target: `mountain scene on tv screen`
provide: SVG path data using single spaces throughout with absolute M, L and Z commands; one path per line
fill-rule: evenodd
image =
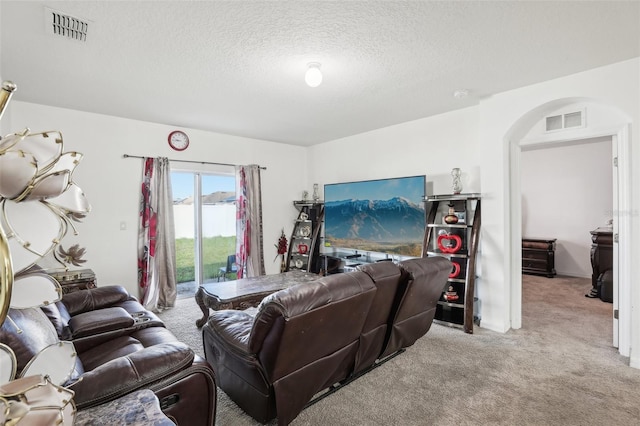
M 413 256 L 420 256 L 425 225 L 424 211 L 423 206 L 401 197 L 395 197 L 388 200 L 351 200 L 327 201 L 325 205 L 325 241 L 333 246 L 385 253 L 394 253 Z

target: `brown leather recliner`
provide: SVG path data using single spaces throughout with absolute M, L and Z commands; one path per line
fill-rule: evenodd
M 402 262 L 399 266 L 387 261 L 365 266 L 359 271 L 328 276 L 313 282 L 296 286 L 274 293 L 263 300 L 255 317 L 243 311 L 215 311 L 203 328 L 205 355 L 214 368 L 218 385 L 247 413 L 263 424 L 277 416 L 279 424 L 285 425 L 292 421 L 312 398 L 320 391 L 340 382 L 345 381 L 370 367 L 382 357 L 412 344 L 427 332 L 435 313 L 435 306 L 446 284 L 452 264 L 441 256 Z
M 73 341 L 78 356 L 75 368 L 67 384 L 75 392 L 74 401 L 79 410 L 102 404 L 139 389 L 149 388 L 157 395 L 164 413 L 179 425 L 213 425 L 215 421 L 217 389 L 211 366 L 175 337 L 153 313 L 147 310 L 123 288 L 118 286 L 109 286 L 66 294 L 61 301 L 47 307 L 18 310 L 10 309 L 9 314 L 12 321 L 5 321 L 0 330 L 0 342 L 7 344 L 15 352 L 18 363 L 18 371 L 22 370 L 32 357 L 46 347 L 60 340 Z

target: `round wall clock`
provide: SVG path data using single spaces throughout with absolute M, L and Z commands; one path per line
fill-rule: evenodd
M 183 131 L 175 130 L 170 133 L 168 137 L 168 142 L 172 149 L 178 151 L 182 151 L 186 149 L 189 145 L 189 139 L 187 134 Z

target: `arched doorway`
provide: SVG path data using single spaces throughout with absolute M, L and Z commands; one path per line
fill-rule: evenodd
M 630 191 L 630 119 L 616 109 L 591 99 L 579 98 L 565 98 L 546 103 L 532 110 L 517 120 L 508 132 L 504 139 L 509 158 L 510 232 L 511 238 L 510 269 L 511 302 L 511 328 L 520 328 L 522 324 L 522 280 L 520 267 L 514 267 L 521 264 L 522 215 L 520 173 L 520 157 L 523 147 L 559 144 L 597 137 L 611 137 L 613 141 L 612 148 L 617 159 L 617 183 L 614 187 L 614 203 L 612 207 L 614 226 L 613 233 L 621 236 L 618 243 L 614 245 L 614 300 L 613 309 L 618 312 L 618 319 L 613 319 L 613 345 L 618 347 L 621 354 L 630 357 L 631 297 L 631 288 L 630 237 L 630 216 L 620 213 L 630 211 L 631 196 Z M 580 110 L 588 119 L 583 125 L 557 131 L 548 131 L 545 118 Z

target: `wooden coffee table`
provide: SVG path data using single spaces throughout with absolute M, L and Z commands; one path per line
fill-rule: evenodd
M 226 309 L 244 309 L 257 306 L 264 297 L 279 290 L 303 283 L 307 283 L 319 279 L 321 275 L 299 270 L 294 270 L 278 274 L 261 276 L 230 281 L 207 283 L 200 285 L 195 295 L 195 299 L 203 313 L 203 317 L 195 322 L 198 328 L 202 327 L 209 318 L 209 309 L 217 310 Z

